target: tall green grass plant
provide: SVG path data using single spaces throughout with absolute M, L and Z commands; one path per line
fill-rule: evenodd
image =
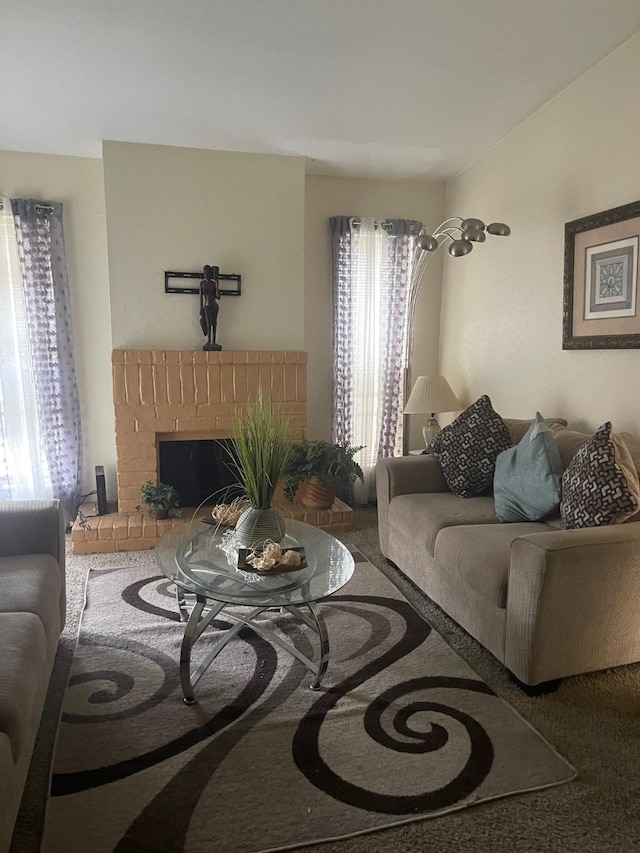
M 272 507 L 275 489 L 279 481 L 286 471 L 294 450 L 294 443 L 288 436 L 288 420 L 276 411 L 271 403 L 263 400 L 260 393 L 257 400 L 249 404 L 245 411 L 234 419 L 233 436 L 235 444 L 234 463 L 238 472 L 239 484 L 250 502 L 256 509 L 268 509 Z

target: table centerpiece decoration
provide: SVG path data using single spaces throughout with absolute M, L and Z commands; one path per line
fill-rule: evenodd
M 234 537 L 237 544 L 249 548 L 262 547 L 267 539 L 280 544 L 285 534 L 285 520 L 273 504 L 276 486 L 285 473 L 295 445 L 289 436 L 289 422 L 259 393 L 257 400 L 251 403 L 234 420 L 232 433 L 234 441 L 233 462 L 238 474 L 239 485 L 250 506 L 241 514 L 236 523 Z

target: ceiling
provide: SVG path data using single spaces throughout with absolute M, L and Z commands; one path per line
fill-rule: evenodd
M 2 27 L 0 117 L 0 149 L 100 157 L 102 139 L 305 156 L 309 173 L 375 178 L 441 178 L 456 174 L 543 104 L 640 29 L 639 0 L 399 0 L 109 0 L 0 0 Z

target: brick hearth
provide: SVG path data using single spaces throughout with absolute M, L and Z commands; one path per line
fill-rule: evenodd
M 181 518 L 156 521 L 145 514 L 138 512 L 122 514 L 115 511 L 99 517 L 90 517 L 85 520 L 89 527 L 85 530 L 77 520 L 72 528 L 72 553 L 77 554 L 108 553 L 113 552 L 152 549 L 160 537 L 174 526 L 182 524 L 191 520 L 195 511 L 193 508 L 183 509 Z M 278 504 L 284 517 L 308 522 L 332 533 L 351 530 L 353 523 L 352 519 L 353 511 L 348 505 L 336 499 L 331 509 L 325 511 L 309 510 L 289 502 Z M 211 507 L 199 510 L 196 517 L 210 514 Z
M 112 354 L 113 391 L 115 418 L 117 478 L 117 504 L 108 515 L 87 519 L 88 529 L 76 519 L 72 531 L 72 551 L 79 554 L 133 550 L 152 548 L 159 537 L 171 527 L 192 517 L 194 509 L 184 509 L 182 519 L 157 521 L 135 510 L 140 500 L 140 488 L 147 480 L 158 480 L 158 442 L 169 440 L 230 438 L 234 418 L 260 390 L 264 399 L 274 402 L 288 420 L 292 438 L 301 438 L 306 428 L 306 353 L 301 351 L 145 351 L 115 350 Z M 330 510 L 319 512 L 292 505 L 281 497 L 282 510 L 284 514 L 335 532 L 352 529 L 352 510 L 338 499 Z M 199 514 L 211 512 L 205 508 Z

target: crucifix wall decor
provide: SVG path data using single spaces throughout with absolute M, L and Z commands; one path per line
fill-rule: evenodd
M 199 284 L 193 284 L 194 280 L 198 283 L 203 277 L 203 272 L 187 272 L 165 271 L 164 275 L 165 279 L 165 293 L 174 294 L 190 294 L 199 295 Z M 226 295 L 241 296 L 241 275 L 237 274 L 232 274 L 218 273 L 218 279 L 220 283 L 220 295 Z M 222 282 L 229 282 L 229 285 L 223 285 Z
M 206 351 L 218 351 L 222 349 L 221 345 L 216 341 L 218 309 L 218 301 L 222 295 L 241 295 L 241 276 L 236 274 L 228 274 L 220 273 L 218 266 L 206 264 L 203 268 L 203 273 L 165 271 L 165 293 L 186 293 L 200 296 L 199 313 L 199 320 L 202 331 L 207 340 L 202 348 Z M 235 286 L 224 288 L 220 286 L 220 281 L 234 282 Z M 193 279 L 198 279 L 198 286 L 193 286 Z

